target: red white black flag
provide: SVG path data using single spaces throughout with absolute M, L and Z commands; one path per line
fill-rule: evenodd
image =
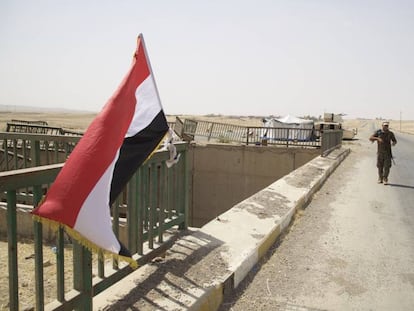
M 32 211 L 36 220 L 65 227 L 67 233 L 91 249 L 107 251 L 123 257 L 132 264 L 136 264 L 128 250 L 122 245 L 113 233 L 110 212 L 110 207 L 137 169 L 151 154 L 158 146 L 168 130 L 168 124 L 163 111 L 146 51 L 142 35 L 139 35 L 132 65 L 129 71 L 119 87 L 90 125 L 85 133 L 67 160 L 65 164 L 47 193 L 42 204 Z

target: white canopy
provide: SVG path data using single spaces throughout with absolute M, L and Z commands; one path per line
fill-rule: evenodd
M 274 129 L 264 131 L 266 136 L 271 139 L 282 140 L 296 140 L 307 141 L 311 139 L 313 134 L 314 125 L 314 121 L 305 119 L 298 118 L 290 115 L 277 119 L 274 118 L 265 120 L 265 127 L 274 128 Z
M 312 124 L 312 126 L 314 122 L 313 120 L 303 119 L 290 115 L 285 115 L 287 116 L 278 119 L 274 119 L 275 121 L 286 124 Z

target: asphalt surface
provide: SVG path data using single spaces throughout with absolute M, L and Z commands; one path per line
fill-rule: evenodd
M 398 142 L 393 151 L 395 159 L 389 178 L 389 185 L 377 184 L 376 153 L 376 146 L 367 139 L 376 128 L 373 122 L 368 122 L 359 129 L 357 139 L 343 144 L 351 148 L 351 153 L 331 175 L 306 208 L 298 214 L 290 229 L 275 245 L 239 286 L 236 292 L 226 298 L 219 310 L 414 310 L 414 136 L 395 132 Z

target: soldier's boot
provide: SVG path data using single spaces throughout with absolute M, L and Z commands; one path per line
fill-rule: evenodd
M 379 175 L 378 179 L 378 183 L 383 183 L 383 167 L 378 167 L 378 177 Z

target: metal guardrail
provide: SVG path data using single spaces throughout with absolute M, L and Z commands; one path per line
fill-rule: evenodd
M 321 156 L 326 156 L 333 150 L 342 146 L 343 131 L 341 130 L 325 130 L 321 132 Z
M 47 121 L 40 120 L 36 121 L 30 120 L 25 120 L 13 119 L 12 118 L 11 123 L 17 123 L 30 124 L 39 125 L 43 125 L 47 126 L 48 125 Z
M 198 121 L 189 119 L 185 119 L 181 136 L 186 135 L 192 139 L 199 138 L 203 138 L 209 141 L 213 139 L 219 142 L 230 143 L 228 142 L 240 143 L 248 145 L 250 144 L 261 145 L 261 144 L 268 145 L 300 146 L 303 147 L 320 147 L 320 141 L 315 137 L 313 129 L 302 129 L 278 127 L 266 127 L 244 126 L 223 123 L 204 121 Z
M 0 132 L 0 171 L 12 170 L 64 162 L 69 154 L 70 154 L 81 137 L 81 136 L 48 135 L 44 134 Z
M 141 265 L 159 255 L 167 249 L 173 238 L 180 233 L 170 232 L 174 228 L 185 229 L 188 224 L 188 192 L 187 143 L 177 143 L 176 148 L 181 154 L 180 161 L 169 170 L 163 162 L 170 157 L 167 151 L 158 151 L 146 162 L 139 169 L 129 182 L 123 194 L 117 199 L 112 208 L 113 228 L 116 235 L 122 240 L 120 229 L 126 228 L 126 236 L 124 242 L 133 254 L 133 258 Z M 93 310 L 92 298 L 133 271 L 129 266 L 123 265 L 114 260 L 108 262 L 101 253 L 93 262 L 93 255 L 85 248 L 74 241 L 72 245 L 73 272 L 68 271 L 68 263 L 65 263 L 65 232 L 60 228 L 56 234 L 56 291 L 54 301 L 46 301 L 45 296 L 44 284 L 51 281 L 44 273 L 43 265 L 44 261 L 43 253 L 45 248 L 51 247 L 42 240 L 43 228 L 41 223 L 33 221 L 34 239 L 34 270 L 31 279 L 35 281 L 30 289 L 26 283 L 25 290 L 33 291 L 37 301 L 33 302 L 36 310 Z M 25 259 L 19 256 L 17 210 L 18 193 L 23 190 L 32 194 L 34 207 L 41 200 L 43 193 L 54 180 L 64 163 L 0 172 L 0 192 L 6 195 L 7 213 L 8 275 L 9 284 L 8 305 L 10 310 L 19 310 L 19 293 L 22 289 L 22 281 L 19 277 L 19 266 L 26 264 Z M 71 272 L 71 282 L 64 281 Z M 35 145 L 41 144 L 36 140 Z
M 60 127 L 56 127 L 48 126 L 47 122 L 41 121 L 33 121 L 17 120 L 13 120 L 7 123 L 6 132 L 25 133 L 35 133 L 39 134 L 58 135 L 73 135 L 82 136 L 83 132 L 74 131 L 66 129 Z
M 328 130 L 302 129 L 278 127 L 262 127 L 242 126 L 224 123 L 204 121 L 198 121 L 186 118 L 184 122 L 180 120 L 177 134 L 186 140 L 193 140 L 199 138 L 207 139 L 207 141 L 214 139 L 219 142 L 227 143 L 232 142 L 244 144 L 265 145 L 278 145 L 288 147 L 290 146 L 320 148 L 322 156 L 326 156 L 330 151 L 341 146 L 342 142 L 343 130 Z

